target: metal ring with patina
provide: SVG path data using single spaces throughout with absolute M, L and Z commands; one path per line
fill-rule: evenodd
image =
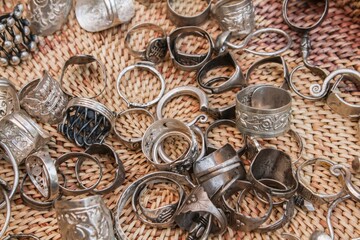
M 170 34 L 167 38 L 167 42 L 170 54 L 170 56 L 175 67 L 181 70 L 188 71 L 194 71 L 200 69 L 206 62 L 210 60 L 212 55 L 214 44 L 212 39 L 208 32 L 201 28 L 193 26 L 187 27 L 181 27 L 176 29 L 172 32 Z M 192 36 L 204 38 L 208 43 L 209 46 L 206 54 L 189 54 L 181 53 L 179 49 L 177 49 L 177 44 L 180 40 L 187 36 Z
M 141 58 L 141 60 L 152 62 L 156 64 L 157 63 L 164 61 L 167 53 L 167 47 L 166 34 L 164 30 L 156 24 L 148 23 L 142 23 L 136 25 L 129 30 L 128 31 L 125 37 L 125 45 L 133 56 Z M 134 34 L 139 31 L 144 29 L 160 33 L 160 37 L 156 37 L 150 40 L 145 49 L 141 50 L 135 50 L 131 45 L 131 39 Z
M 17 162 L 19 166 L 27 156 L 38 149 L 43 146 L 49 141 L 51 136 L 46 132 L 22 110 L 12 113 L 4 117 L 0 122 L 0 137 L 3 143 L 9 148 Z
M 117 91 L 120 96 L 126 103 L 128 107 L 143 108 L 149 107 L 155 104 L 161 99 L 164 94 L 165 90 L 165 80 L 161 73 L 157 70 L 151 62 L 139 62 L 134 65 L 129 66 L 122 70 L 119 75 L 117 79 Z M 124 77 L 127 72 L 134 70 L 134 69 L 138 69 L 148 71 L 152 74 L 156 76 L 159 81 L 160 81 L 161 87 L 160 91 L 156 98 L 146 103 L 140 103 L 132 102 L 127 99 L 126 94 L 122 91 L 121 86 L 121 81 Z
M 58 197 L 59 191 L 59 186 L 57 173 L 53 159 L 50 157 L 49 153 L 43 150 L 34 153 L 27 157 L 25 161 L 26 170 L 29 177 L 31 181 L 37 189 L 46 200 L 53 200 Z
M 68 102 L 68 97 L 62 90 L 59 83 L 54 79 L 50 75 L 47 71 L 44 70 L 42 78 L 37 79 L 30 82 L 25 85 L 19 92 L 19 97 L 21 106 L 30 116 L 34 117 L 43 123 L 55 124 L 59 123 L 63 119 L 63 115 Z
M 128 148 L 132 150 L 135 150 L 141 148 L 141 144 L 143 137 L 144 136 L 134 138 L 126 137 L 120 134 L 119 131 L 118 132 L 115 126 L 114 128 L 114 132 L 121 142 Z M 118 114 L 117 113 L 117 118 L 119 118 L 122 116 L 127 115 L 125 114 L 138 113 L 143 114 L 149 116 L 151 119 L 152 123 L 155 122 L 155 118 L 152 114 L 152 113 L 145 109 L 139 108 L 133 108 L 124 111 Z
M 98 143 L 102 143 L 107 135 L 109 134 L 115 125 L 115 114 L 104 105 L 96 100 L 85 98 L 73 98 L 68 103 L 64 118 L 62 122 L 58 127 L 58 131 L 64 135 L 68 139 L 73 142 L 78 146 L 83 147 L 87 147 L 93 144 Z
M 110 212 L 101 196 L 96 195 L 77 200 L 59 200 L 55 202 L 55 208 L 59 227 L 62 239 L 79 239 L 79 237 L 86 239 L 90 239 L 94 236 L 101 236 L 102 239 L 115 239 L 112 217 Z
M 106 68 L 104 64 L 93 56 L 91 55 L 75 55 L 71 57 L 65 62 L 65 63 L 62 69 L 62 71 L 59 83 L 62 90 L 65 94 L 73 98 L 74 97 L 82 97 L 80 96 L 73 96 L 71 93 L 67 92 L 63 85 L 64 85 L 64 78 L 66 71 L 69 66 L 78 65 L 84 65 L 94 63 L 94 62 L 100 67 L 101 77 L 104 83 L 103 87 L 99 93 L 93 96 L 89 96 L 86 98 L 95 98 L 101 95 L 105 90 L 107 86 L 107 79 Z
M 198 26 L 200 25 L 207 20 L 211 10 L 211 0 L 206 0 L 207 4 L 207 7 L 199 13 L 195 15 L 190 16 L 179 14 L 172 6 L 176 0 L 167 0 L 167 17 L 177 26 Z
M 10 190 L 10 189 L 7 184 L 3 179 L 0 179 L 0 190 L 3 200 L 3 201 L 0 208 L 1 210 L 5 205 L 6 207 L 6 217 L 4 221 L 3 226 L 1 229 L 0 234 L 0 238 L 3 236 L 7 229 L 9 225 L 11 216 L 11 211 L 10 194 L 8 193 Z
M 20 105 L 16 89 L 14 85 L 7 79 L 3 78 L 0 78 L 0 120 L 7 115 L 20 110 Z

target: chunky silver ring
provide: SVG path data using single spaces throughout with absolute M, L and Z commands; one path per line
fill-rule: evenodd
M 141 144 L 143 137 L 131 138 L 125 137 L 120 134 L 117 130 L 115 126 L 114 128 L 114 132 L 121 142 L 127 147 L 132 150 L 137 150 L 135 149 L 141 148 Z M 151 112 L 148 111 L 148 110 L 140 108 L 133 108 L 124 111 L 118 114 L 117 117 L 118 118 L 121 116 L 123 116 L 130 113 L 142 113 L 147 115 L 151 117 L 152 121 L 152 123 L 155 122 L 155 119 Z
M 188 71 L 192 71 L 200 69 L 207 61 L 211 59 L 212 54 L 214 45 L 213 41 L 210 35 L 203 29 L 198 27 L 192 26 L 187 27 L 181 27 L 176 29 L 172 32 L 170 34 L 167 38 L 167 42 L 170 54 L 170 56 L 175 67 L 181 70 Z M 203 38 L 207 40 L 209 45 L 208 51 L 205 55 L 187 54 L 180 53 L 176 47 L 176 43 L 180 40 L 179 39 L 189 35 L 198 36 Z
M 58 131 L 64 135 L 68 139 L 73 142 L 77 145 L 81 147 L 87 147 L 95 143 L 102 143 L 107 135 L 109 134 L 115 125 L 115 114 L 106 107 L 106 106 L 95 100 L 86 98 L 73 98 L 68 103 L 64 118 L 62 122 L 58 127 Z
M 92 155 L 95 154 L 105 154 L 110 157 L 114 158 L 114 167 L 116 168 L 113 182 L 106 187 L 102 189 L 99 190 L 95 188 L 91 191 L 94 194 L 106 194 L 111 192 L 121 186 L 125 179 L 125 170 L 122 162 L 113 148 L 106 144 L 94 144 L 90 146 L 86 149 L 85 153 Z M 81 186 L 85 187 L 82 183 L 79 176 L 79 172 L 77 172 L 76 175 L 77 180 Z M 81 158 L 79 158 L 76 164 L 76 165 L 81 165 L 82 163 L 85 159 Z M 80 166 L 78 166 L 74 169 L 77 171 L 80 170 Z
M 250 86 L 240 91 L 236 97 L 236 125 L 242 134 L 252 136 L 254 137 L 269 138 L 280 136 L 290 128 L 291 109 L 292 99 L 289 92 L 280 88 L 268 85 L 253 85 L 255 86 Z
M 239 0 L 241 1 L 233 0 L 220 0 L 214 5 L 212 9 L 212 13 L 215 18 L 223 31 L 229 31 L 233 33 L 233 35 L 240 36 L 245 36 L 251 33 L 255 26 L 255 17 L 254 8 L 252 0 Z
M 101 196 L 97 195 L 84 198 L 80 200 L 59 200 L 55 202 L 55 207 L 59 228 L 61 233 L 62 239 L 80 239 L 78 238 L 90 239 L 96 236 L 100 237 L 105 240 L 115 239 L 113 224 L 111 213 L 107 207 Z
M 65 63 L 62 69 L 62 71 L 60 79 L 60 86 L 63 92 L 69 96 L 72 97 L 81 97 L 79 96 L 74 96 L 70 93 L 66 91 L 63 85 L 64 77 L 65 74 L 68 67 L 74 65 L 82 65 L 89 64 L 95 62 L 100 66 L 101 70 L 102 78 L 104 83 L 104 87 L 102 89 L 97 95 L 88 97 L 86 98 L 95 98 L 101 95 L 105 90 L 107 85 L 107 81 L 106 68 L 104 64 L 91 55 L 75 55 L 71 57 L 70 57 Z
M 37 189 L 41 194 L 43 196 L 48 200 L 53 200 L 58 197 L 59 191 L 59 186 L 57 172 L 54 163 L 53 159 L 50 157 L 49 153 L 42 150 L 32 154 L 26 158 L 25 163 L 27 173 L 31 181 Z
M 51 136 L 46 132 L 34 121 L 22 110 L 20 111 L 11 113 L 11 114 L 4 117 L 0 122 L 0 137 L 2 142 L 9 147 L 9 148 L 17 162 L 19 166 L 27 156 L 38 149 L 43 146 L 49 141 Z
M 6 207 L 6 216 L 3 227 L 1 229 L 0 234 L 0 238 L 3 236 L 7 229 L 10 222 L 11 214 L 11 207 L 10 198 L 10 194 L 8 194 L 8 187 L 5 181 L 1 179 L 0 180 L 0 187 L 1 193 L 3 196 L 3 202 L 1 205 L 0 209 L 2 209 L 5 205 Z
M 7 115 L 8 115 L 13 112 L 19 111 L 20 109 L 20 105 L 16 89 L 14 85 L 7 79 L 3 78 L 0 78 L 0 120 Z
M 167 16 L 175 25 L 180 27 L 183 26 L 198 26 L 200 25 L 207 20 L 211 10 L 211 0 L 206 0 L 207 4 L 208 4 L 206 8 L 201 12 L 196 15 L 192 16 L 190 16 L 182 15 L 176 12 L 172 5 L 175 0 L 167 0 Z
M 68 97 L 62 90 L 59 83 L 49 75 L 48 71 L 43 71 L 43 77 L 32 81 L 27 84 L 20 90 L 18 95 L 20 100 L 21 106 L 30 116 L 34 117 L 38 120 L 43 123 L 56 124 L 60 122 L 63 118 L 63 114 L 67 105 L 68 101 Z
M 76 3 L 75 10 L 76 18 L 80 26 L 85 30 L 89 32 L 97 32 L 105 30 L 123 23 L 129 22 L 135 14 L 135 4 L 133 0 L 104 0 L 98 1 L 78 0 Z
M 117 91 L 120 96 L 126 103 L 128 107 L 145 108 L 153 105 L 157 103 L 161 98 L 164 94 L 165 90 L 165 81 L 163 77 L 159 71 L 154 68 L 152 63 L 148 62 L 140 62 L 133 65 L 129 66 L 122 70 L 119 75 L 117 79 Z M 152 73 L 153 74 L 160 80 L 161 86 L 160 92 L 156 98 L 146 103 L 141 103 L 131 102 L 127 99 L 126 95 L 121 89 L 121 81 L 127 72 L 131 71 L 138 68 L 139 69 L 146 70 Z
M 156 24 L 148 23 L 142 23 L 136 25 L 130 29 L 127 33 L 125 37 L 125 45 L 133 56 L 141 58 L 141 60 L 152 62 L 156 64 L 164 60 L 166 56 L 167 52 L 167 47 L 166 34 L 164 30 Z M 151 39 L 145 49 L 141 50 L 136 50 L 130 46 L 130 41 L 133 34 L 142 29 L 153 30 L 162 34 L 158 37 Z

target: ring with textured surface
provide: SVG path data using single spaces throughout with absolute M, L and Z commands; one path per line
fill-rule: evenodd
M 212 14 L 215 18 L 223 31 L 230 31 L 235 36 L 245 36 L 251 33 L 255 26 L 255 21 L 254 6 L 252 0 L 220 0 L 213 6 L 212 10 Z
M 148 23 L 142 23 L 136 25 L 130 29 L 127 33 L 125 37 L 125 45 L 129 50 L 129 51 L 133 56 L 141 58 L 141 60 L 152 62 L 156 64 L 157 63 L 164 61 L 167 53 L 167 47 L 166 34 L 164 30 L 156 24 Z M 143 29 L 147 29 L 146 30 L 155 32 L 160 33 L 160 36 L 152 38 L 148 43 L 145 49 L 141 50 L 136 50 L 131 47 L 131 39 L 133 34 L 138 31 Z
M 26 170 L 29 177 L 31 181 L 37 189 L 46 200 L 53 200 L 58 197 L 59 191 L 59 186 L 57 172 L 54 163 L 53 159 L 50 157 L 49 153 L 43 150 L 39 150 L 39 151 L 32 154 L 27 157 L 25 161 Z
M 172 6 L 176 0 L 167 0 L 167 16 L 175 25 L 180 27 L 183 26 L 196 26 L 200 25 L 207 20 L 211 10 L 211 0 L 206 0 L 207 4 L 208 4 L 206 8 L 196 15 L 191 16 L 182 15 L 177 12 L 176 11 Z
M 95 100 L 86 98 L 73 98 L 68 103 L 64 118 L 62 122 L 58 127 L 58 131 L 64 135 L 68 139 L 73 142 L 78 146 L 83 147 L 87 147 L 93 144 L 98 143 L 102 143 L 107 135 L 108 135 L 115 125 L 115 114 L 106 107 L 106 106 Z
M 124 240 L 128 239 L 125 234 L 121 226 L 121 223 L 120 218 L 123 211 L 123 210 L 128 202 L 132 197 L 136 188 L 144 181 L 147 179 L 156 178 L 164 178 L 171 179 L 176 182 L 184 186 L 186 186 L 190 188 L 194 188 L 195 186 L 192 182 L 188 176 L 186 176 L 179 174 L 170 172 L 166 172 L 158 171 L 160 172 L 155 172 L 148 174 L 144 176 L 132 183 L 124 190 L 120 196 L 115 209 L 115 221 L 114 219 L 116 232 L 118 233 L 120 239 Z
M 63 85 L 64 85 L 64 78 L 66 71 L 69 66 L 78 65 L 83 65 L 90 64 L 95 62 L 100 68 L 100 70 L 104 84 L 103 88 L 101 90 L 97 95 L 91 96 L 85 96 L 88 98 L 95 98 L 101 95 L 105 90 L 107 85 L 107 81 L 106 68 L 104 64 L 93 56 L 91 55 L 75 55 L 71 57 L 65 62 L 65 63 L 62 69 L 62 71 L 59 83 L 62 90 L 65 94 L 71 97 L 82 97 L 80 96 L 73 96 L 71 93 L 67 92 Z
M 7 115 L 8 115 L 13 112 L 19 111 L 20 109 L 20 105 L 16 89 L 12 83 L 7 79 L 3 78 L 0 78 L 0 120 Z
M 97 32 L 105 30 L 123 23 L 129 22 L 135 14 L 135 4 L 133 0 L 77 0 L 76 3 L 75 10 L 76 18 L 80 26 L 84 29 L 89 32 Z
M 135 150 L 141 148 L 141 144 L 143 137 L 144 136 L 133 138 L 122 136 L 117 130 L 115 126 L 114 129 L 113 127 L 114 132 L 121 142 L 128 148 L 132 150 Z M 145 109 L 141 108 L 133 108 L 124 111 L 118 114 L 117 113 L 117 118 L 119 118 L 127 114 L 136 113 L 141 113 L 146 115 L 150 117 L 153 124 L 154 121 L 155 123 L 155 118 L 152 114 L 152 113 Z
M 43 77 L 39 79 L 34 80 L 25 85 L 19 92 L 19 96 L 21 107 L 31 116 L 37 118 L 40 122 L 44 123 L 55 124 L 59 123 L 63 118 L 63 114 L 67 105 L 68 101 L 68 97 L 62 90 L 59 83 L 49 75 L 48 71 L 43 71 Z
M 0 191 L 3 199 L 3 203 L 1 205 L 0 209 L 2 209 L 5 205 L 6 207 L 6 217 L 4 221 L 3 225 L 0 232 L 0 238 L 3 236 L 7 229 L 9 225 L 11 216 L 11 207 L 10 198 L 10 194 L 8 193 L 10 190 L 7 184 L 4 180 L 0 179 Z
M 302 173 L 305 170 L 303 170 L 306 166 L 313 165 L 320 165 L 324 167 L 329 168 L 329 172 L 330 172 L 330 168 L 335 165 L 335 163 L 329 160 L 320 158 L 316 158 L 314 159 L 308 160 L 300 165 L 297 170 L 296 175 L 297 173 L 297 178 L 299 182 L 298 193 L 307 200 L 315 204 L 325 204 L 331 202 L 344 195 L 345 191 L 344 186 L 342 186 L 340 191 L 336 193 L 330 194 L 317 193 L 309 187 L 309 184 L 305 177 Z M 341 182 L 344 182 L 344 177 L 341 173 L 338 177 L 340 178 Z
M 106 144 L 94 144 L 90 146 L 86 149 L 85 153 L 92 155 L 98 154 L 101 155 L 106 155 L 110 158 L 113 158 L 114 161 L 115 173 L 114 179 L 111 184 L 110 184 L 103 188 L 98 190 L 99 189 L 94 188 L 91 192 L 94 194 L 106 194 L 113 191 L 119 187 L 121 186 L 125 179 L 125 170 L 122 162 L 113 148 Z M 85 188 L 82 183 L 79 172 L 81 165 L 85 159 L 81 158 L 80 157 L 76 163 L 77 167 L 74 169 L 77 171 L 76 176 L 78 183 Z
M 205 92 L 213 94 L 217 94 L 225 92 L 234 88 L 239 88 L 247 86 L 247 82 L 242 72 L 240 67 L 235 60 L 230 52 L 227 52 L 209 61 L 198 71 L 197 76 L 197 81 L 200 86 Z M 217 77 L 211 79 L 206 82 L 204 80 L 207 74 L 215 69 L 223 67 L 230 67 L 234 69 L 232 76 L 228 77 L 221 76 Z M 217 84 L 220 80 L 225 81 L 218 86 Z
M 242 134 L 254 137 L 269 138 L 280 136 L 289 130 L 290 126 L 292 98 L 289 92 L 283 89 L 274 86 L 266 85 L 253 85 L 241 90 L 236 97 L 236 125 Z
M 193 170 L 194 176 L 198 184 L 202 186 L 207 193 L 210 199 L 212 199 L 214 195 L 230 181 L 235 178 L 242 180 L 246 178 L 246 172 L 243 164 L 237 153 L 230 144 L 226 144 L 221 148 L 206 156 L 194 162 L 193 166 Z
M 57 200 L 55 203 L 55 208 L 59 227 L 62 239 L 79 239 L 79 235 L 84 239 L 94 239 L 111 240 L 115 239 L 114 234 L 113 223 L 111 213 L 107 207 L 101 196 L 97 195 L 84 198 L 80 200 Z
M 292 166 L 291 158 L 285 153 L 275 149 L 265 148 L 260 150 L 253 160 L 248 173 L 248 177 L 249 181 L 253 183 L 257 188 L 265 192 L 269 193 L 273 196 L 289 199 L 296 193 L 299 183 L 294 174 Z M 284 188 L 275 187 L 273 184 L 269 184 L 269 181 L 265 182 L 261 180 L 273 180 L 278 182 L 285 186 L 285 190 Z
M 78 158 L 77 159 L 75 166 L 75 171 L 76 179 L 77 179 L 81 180 L 79 176 L 78 175 L 79 171 L 80 171 L 81 163 L 86 160 L 94 162 L 99 168 L 99 176 L 96 182 L 89 187 L 85 187 L 84 184 L 83 185 L 81 181 L 78 181 L 79 187 L 79 188 L 75 190 L 67 188 L 66 186 L 66 182 L 65 181 L 63 185 L 59 184 L 60 189 L 62 193 L 66 196 L 75 196 L 87 193 L 93 191 L 99 184 L 102 178 L 103 173 L 101 165 L 98 159 L 87 153 L 75 152 L 72 152 L 64 154 L 63 155 L 56 159 L 55 164 L 57 171 L 59 171 L 60 165 L 65 162 L 74 158 Z M 77 163 L 80 161 L 80 164 Z
M 284 52 L 288 50 L 292 45 L 292 40 L 290 36 L 284 31 L 280 29 L 274 28 L 264 28 L 255 31 L 249 34 L 241 43 L 242 44 L 234 44 L 230 42 L 231 38 L 233 37 L 233 33 L 229 31 L 226 31 L 222 33 L 216 38 L 214 50 L 216 54 L 222 53 L 227 51 L 228 49 L 239 50 L 243 50 L 250 53 L 261 56 L 274 56 L 279 55 Z M 251 39 L 265 33 L 276 33 L 280 35 L 284 36 L 287 41 L 287 44 L 281 49 L 271 52 L 258 52 L 254 50 L 246 48 L 251 40 Z
M 208 32 L 201 28 L 193 26 L 187 27 L 181 27 L 176 29 L 172 32 L 170 34 L 167 38 L 167 42 L 170 54 L 170 56 L 175 67 L 181 70 L 188 71 L 194 71 L 199 69 L 209 60 L 210 60 L 212 55 L 214 44 L 212 39 Z M 179 49 L 177 49 L 177 44 L 179 40 L 187 36 L 191 36 L 200 37 L 206 39 L 208 43 L 208 50 L 206 54 L 191 54 L 181 53 Z
M 43 146 L 49 141 L 51 136 L 46 132 L 34 121 L 22 110 L 20 111 L 11 113 L 11 114 L 4 117 L 0 122 L 0 137 L 2 142 L 9 147 L 9 148 L 17 162 L 19 166 L 27 156 L 38 149 Z
M 121 71 L 117 79 L 117 91 L 120 96 L 126 103 L 128 107 L 143 108 L 149 107 L 155 104 L 161 99 L 164 94 L 165 90 L 165 80 L 161 73 L 155 68 L 154 67 L 153 63 L 149 62 L 139 62 L 135 64 L 127 67 Z M 157 77 L 161 84 L 161 88 L 159 93 L 156 98 L 146 103 L 141 103 L 131 102 L 127 99 L 126 94 L 122 91 L 121 86 L 121 81 L 124 77 L 127 72 L 134 70 L 135 69 L 139 69 L 143 70 L 148 71 Z

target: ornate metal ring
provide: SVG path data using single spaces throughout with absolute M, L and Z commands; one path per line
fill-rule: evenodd
M 55 202 L 55 207 L 59 228 L 63 239 L 90 239 L 97 235 L 96 239 L 110 240 L 115 239 L 113 224 L 111 213 L 107 207 L 101 196 L 97 195 L 95 196 L 87 197 L 80 200 L 75 200 L 71 201 L 67 200 L 59 200 Z
M 142 23 L 136 25 L 129 30 L 126 35 L 125 40 L 125 44 L 128 49 L 133 56 L 141 58 L 141 60 L 152 62 L 156 64 L 157 63 L 164 61 L 167 53 L 167 47 L 166 34 L 164 30 L 156 24 L 148 23 Z M 130 41 L 133 34 L 138 31 L 143 29 L 152 30 L 161 34 L 160 36 L 155 38 L 151 39 L 145 49 L 141 50 L 136 50 L 130 46 Z
M 56 80 L 51 77 L 47 71 L 43 71 L 43 77 L 30 82 L 23 87 L 19 92 L 19 97 L 22 108 L 31 116 L 37 118 L 40 122 L 44 123 L 55 124 L 59 123 L 63 118 L 63 114 L 65 110 L 66 106 L 68 102 L 68 97 L 61 89 L 60 84 Z
M 107 135 L 108 135 L 115 125 L 115 114 L 111 111 L 104 105 L 92 99 L 82 98 L 74 98 L 69 101 L 63 122 L 58 126 L 58 131 L 62 133 L 66 138 L 73 142 L 77 145 L 81 147 L 87 147 L 93 144 L 98 143 L 102 143 Z
M 0 137 L 2 142 L 9 147 L 9 148 L 17 162 L 19 166 L 27 156 L 31 153 L 35 151 L 46 144 L 50 139 L 50 135 L 46 132 L 34 121 L 23 111 L 20 111 L 11 113 L 11 114 L 4 117 L 0 122 Z
M 163 77 L 159 71 L 154 68 L 152 63 L 148 62 L 140 62 L 133 65 L 129 66 L 122 70 L 119 75 L 117 79 L 117 91 L 120 96 L 126 103 L 128 107 L 145 108 L 153 105 L 157 103 L 161 98 L 164 94 L 165 90 L 165 81 Z M 148 71 L 155 75 L 160 81 L 161 85 L 160 93 L 158 94 L 156 98 L 146 103 L 138 103 L 130 102 L 127 98 L 125 94 L 121 89 L 121 81 L 127 72 L 131 71 L 138 68 L 139 69 L 140 69 Z
M 214 5 L 212 9 L 212 13 L 215 18 L 223 31 L 228 31 L 232 32 L 234 36 L 245 36 L 253 32 L 255 25 L 255 17 L 254 8 L 252 0 L 242 0 L 238 1 L 234 0 L 221 0 Z
M 206 8 L 201 12 L 196 15 L 193 16 L 189 16 L 178 14 L 172 6 L 175 0 L 167 0 L 167 17 L 177 26 L 198 26 L 200 25 L 207 20 L 211 10 L 211 0 L 206 0 L 207 4 L 208 4 Z
M 175 29 L 167 38 L 167 43 L 169 48 L 170 56 L 172 60 L 175 67 L 181 70 L 188 71 L 192 71 L 200 69 L 207 61 L 211 59 L 214 44 L 212 39 L 210 35 L 203 29 L 198 27 L 191 26 L 189 27 L 183 27 Z M 207 40 L 209 45 L 208 53 L 199 55 L 193 54 L 186 54 L 179 52 L 176 46 L 179 39 L 183 38 L 190 35 L 201 37 Z
M 133 0 L 103 0 L 99 1 L 78 0 L 76 3 L 75 12 L 77 21 L 82 28 L 89 32 L 97 32 L 105 30 L 123 23 L 129 22 L 135 14 L 135 5 Z M 93 10 L 96 9 L 96 11 Z
M 18 97 L 16 89 L 12 83 L 8 80 L 4 78 L 0 78 L 0 107 L 1 105 L 0 112 L 0 120 L 7 115 L 8 115 L 13 112 L 19 111 L 20 110 L 20 106 Z
M 57 172 L 54 163 L 53 159 L 50 157 L 49 153 L 42 150 L 38 151 L 38 152 L 34 153 L 27 157 L 25 161 L 26 171 L 29 176 L 31 181 L 37 189 L 41 194 L 43 196 L 48 200 L 53 200 L 58 197 L 59 191 L 59 186 Z

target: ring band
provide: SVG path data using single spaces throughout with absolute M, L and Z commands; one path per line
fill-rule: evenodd
M 16 89 L 14 85 L 7 79 L 3 78 L 0 78 L 0 97 L 1 103 L 0 120 L 4 117 L 12 113 L 20 110 L 20 105 Z
M 194 16 L 190 16 L 182 15 L 176 12 L 174 8 L 171 6 L 175 0 L 167 0 L 167 16 L 175 25 L 180 27 L 185 26 L 198 26 L 200 25 L 207 20 L 211 10 L 211 0 L 206 0 L 207 4 L 208 4 L 206 8 L 200 13 Z

